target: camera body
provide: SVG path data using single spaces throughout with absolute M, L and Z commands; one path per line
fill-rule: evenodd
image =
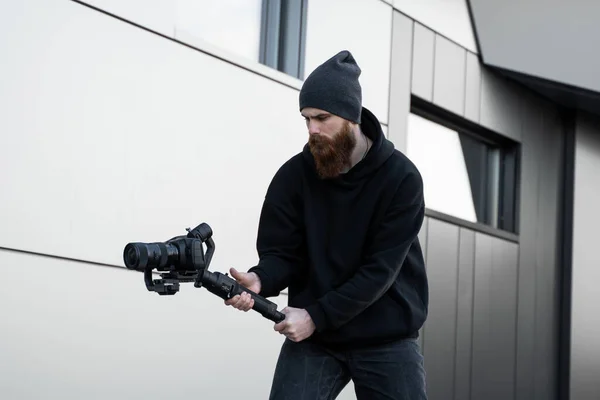
M 249 293 L 254 300 L 253 309 L 265 317 L 275 322 L 279 322 L 285 319 L 285 315 L 279 312 L 276 304 L 242 286 L 226 274 L 208 271 L 215 247 L 210 226 L 202 223 L 192 230 L 187 229 L 188 234 L 184 236 L 177 236 L 165 242 L 146 243 L 140 242 L 131 242 L 126 245 L 123 252 L 123 257 L 125 265 L 128 269 L 143 272 L 147 290 L 156 292 L 160 295 L 174 295 L 180 290 L 180 282 L 193 282 L 196 288 L 204 287 L 209 291 L 225 300 L 229 299 L 243 292 Z M 153 269 L 161 272 L 161 279 L 153 279 Z M 204 253 L 203 243 L 208 248 Z
M 203 223 L 192 230 L 187 229 L 188 233 L 186 236 L 177 236 L 165 242 L 146 243 L 138 242 L 128 243 L 125 247 L 123 254 L 125 264 L 128 269 L 143 272 L 147 289 L 156 292 L 160 295 L 174 295 L 179 289 L 179 282 L 195 282 L 197 287 L 201 287 L 203 274 L 210 263 L 215 248 L 211 228 L 207 224 Z M 152 275 L 154 268 L 158 271 L 168 271 L 160 275 L 162 279 L 153 279 Z M 203 246 L 205 242 L 207 246 L 207 251 L 205 256 Z

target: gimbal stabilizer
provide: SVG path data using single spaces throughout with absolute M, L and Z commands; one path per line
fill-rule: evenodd
M 202 223 L 192 230 L 186 229 L 189 233 L 184 236 L 177 236 L 165 242 L 147 243 L 134 242 L 126 244 L 123 254 L 125 264 L 128 269 L 143 272 L 147 290 L 156 292 L 160 295 L 174 295 L 179 289 L 179 282 L 194 282 L 194 286 L 198 288 L 203 286 L 212 293 L 226 300 L 245 291 L 251 295 L 254 300 L 253 309 L 268 319 L 277 322 L 284 320 L 285 315 L 277 311 L 277 305 L 243 286 L 226 274 L 207 271 L 215 249 L 211 228 L 206 223 Z M 152 280 L 152 269 L 169 272 L 160 274 L 162 279 Z M 205 255 L 202 246 L 206 242 L 207 250 Z

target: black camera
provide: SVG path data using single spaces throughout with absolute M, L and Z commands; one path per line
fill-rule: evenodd
M 193 282 L 196 288 L 204 287 L 212 293 L 225 300 L 247 291 L 254 300 L 253 309 L 265 317 L 275 322 L 281 322 L 286 316 L 279 312 L 276 304 L 242 286 L 227 274 L 207 271 L 216 247 L 212 238 L 212 229 L 205 222 L 192 229 L 187 229 L 188 234 L 184 236 L 177 236 L 165 242 L 146 243 L 136 242 L 129 243 L 124 247 L 123 256 L 125 265 L 128 269 L 143 272 L 147 290 L 156 292 L 160 295 L 173 295 L 179 291 L 180 282 Z M 164 271 L 161 275 L 161 279 L 153 279 L 153 269 Z M 207 249 L 205 255 L 203 245 L 206 244 Z

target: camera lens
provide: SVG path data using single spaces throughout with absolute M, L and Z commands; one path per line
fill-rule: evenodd
M 123 253 L 124 263 L 128 269 L 137 270 L 143 271 L 146 266 L 148 260 L 148 256 L 147 247 L 144 243 L 130 243 L 126 245 Z
M 126 263 L 127 265 L 135 268 L 139 263 L 139 251 L 135 246 L 131 246 L 126 252 Z
M 179 254 L 178 248 L 172 244 L 160 243 L 130 243 L 126 245 L 123 254 L 124 263 L 128 269 L 143 271 L 148 267 L 155 268 L 159 270 L 165 270 L 173 263 L 178 264 Z

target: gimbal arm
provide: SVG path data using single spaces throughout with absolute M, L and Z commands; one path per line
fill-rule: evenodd
M 204 286 L 212 293 L 226 300 L 245 292 L 249 293 L 254 301 L 253 309 L 265 317 L 275 322 L 280 322 L 285 319 L 285 315 L 277 310 L 276 304 L 253 292 L 225 274 L 218 272 L 209 272 L 208 268 L 215 250 L 215 246 L 212 237 L 212 229 L 206 223 L 202 223 L 192 230 L 188 228 L 187 236 L 177 236 L 165 242 L 151 243 L 130 243 L 126 245 L 123 255 L 125 264 L 128 269 L 144 272 L 144 279 L 147 289 L 162 295 L 175 295 L 179 290 L 180 282 L 194 282 L 194 286 L 198 288 Z M 153 279 L 152 274 L 154 269 L 168 272 L 160 274 L 162 279 Z M 202 247 L 202 243 L 206 244 L 207 250 L 205 255 Z

